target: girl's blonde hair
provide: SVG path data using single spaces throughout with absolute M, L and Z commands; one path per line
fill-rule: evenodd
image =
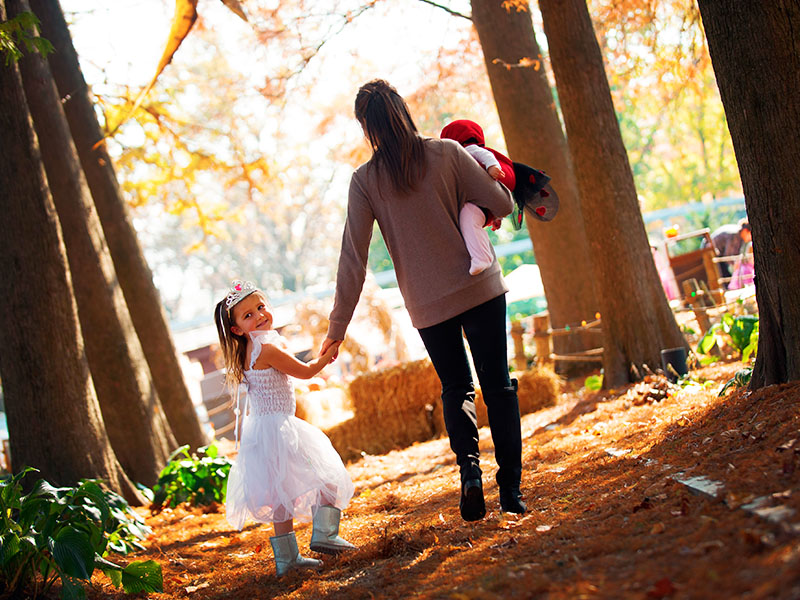
M 226 370 L 226 384 L 232 388 L 237 386 L 243 381 L 247 344 L 246 336 L 234 334 L 230 328 L 235 324 L 231 317 L 232 308 L 226 308 L 226 299 L 222 299 L 216 306 L 214 313 L 214 317 Z

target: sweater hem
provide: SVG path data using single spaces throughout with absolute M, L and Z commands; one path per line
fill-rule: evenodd
M 487 277 L 470 285 L 424 305 L 406 306 L 413 325 L 416 329 L 423 329 L 443 322 L 509 291 L 501 275 L 498 264 L 496 273 L 487 272 Z

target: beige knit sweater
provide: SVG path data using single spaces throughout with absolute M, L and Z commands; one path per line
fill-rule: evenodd
M 499 218 L 508 215 L 513 209 L 512 195 L 506 187 L 494 181 L 478 163 L 455 141 L 426 138 L 424 142 L 427 168 L 415 191 L 408 194 L 396 193 L 384 172 L 378 173 L 369 161 L 357 169 L 351 179 L 346 220 L 338 268 L 334 306 L 331 313 L 328 338 L 342 341 L 360 295 L 365 278 L 369 245 L 375 219 L 379 226 L 395 268 L 398 284 L 414 327 L 423 328 L 435 325 L 506 292 L 506 287 L 497 261 L 476 277 L 468 273 L 470 258 L 460 233 L 458 221 L 459 211 L 465 203 L 470 202 L 488 209 Z

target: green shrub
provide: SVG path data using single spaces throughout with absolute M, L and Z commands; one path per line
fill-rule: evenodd
M 143 548 L 138 541 L 149 535 L 150 530 L 122 497 L 103 488 L 98 480 L 82 480 L 77 487 L 56 488 L 44 480 L 38 480 L 29 494 L 24 494 L 21 483 L 26 474 L 37 470 L 27 467 L 19 473 L 0 482 L 0 505 L 2 524 L 0 541 L 0 594 L 9 596 L 24 595 L 33 597 L 47 592 L 55 581 L 62 580 L 62 598 L 85 598 L 83 582 L 89 581 L 96 568 L 104 572 L 116 587 L 122 586 L 126 592 L 160 592 L 162 588 L 161 566 L 153 561 L 135 561 L 123 567 L 105 558 L 110 551 L 126 554 L 135 548 Z
M 153 489 L 153 510 L 159 510 L 165 506 L 174 507 L 185 502 L 195 505 L 206 505 L 216 502 L 222 503 L 225 499 L 226 485 L 227 479 L 232 463 L 229 459 L 219 456 L 217 445 L 212 444 L 198 449 L 198 453 L 206 456 L 190 455 L 186 445 L 179 448 L 170 456 L 168 464 L 161 472 L 158 480 Z
M 758 316 L 752 315 L 745 315 L 735 316 L 727 313 L 722 316 L 722 322 L 714 324 L 707 330 L 699 342 L 696 350 L 702 354 L 708 354 L 717 343 L 717 334 L 721 332 L 728 338 L 732 347 L 740 352 L 743 361 L 747 362 L 756 352 L 758 340 Z
M 739 389 L 749 385 L 752 375 L 753 367 L 747 367 L 740 370 L 734 375 L 734 377 L 727 381 L 721 389 L 718 396 L 724 396 L 730 389 Z
M 599 391 L 602 387 L 603 379 L 603 375 L 602 373 L 598 375 L 596 374 L 588 376 L 585 380 L 584 387 L 589 391 Z

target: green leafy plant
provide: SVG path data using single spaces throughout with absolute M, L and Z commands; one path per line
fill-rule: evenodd
M 59 578 L 62 585 L 61 598 L 85 598 L 83 582 L 89 581 L 95 569 L 103 571 L 117 588 L 121 585 L 127 593 L 162 592 L 162 575 L 160 565 L 153 561 L 135 561 L 123 567 L 105 558 L 112 551 L 125 554 L 136 548 L 143 548 L 138 541 L 149 535 L 150 530 L 122 497 L 103 488 L 98 480 L 82 480 L 78 486 L 58 488 L 43 480 L 38 480 L 28 494 L 23 493 L 22 478 L 36 469 L 27 468 L 0 482 L 0 505 L 2 524 L 0 536 L 0 593 L 11 596 L 24 595 L 33 597 L 46 592 Z
M 741 369 L 729 380 L 724 384 L 719 393 L 718 396 L 724 396 L 730 389 L 739 389 L 749 385 L 752 375 L 753 367 L 747 367 L 742 369 Z
M 722 316 L 722 321 L 714 324 L 707 330 L 699 342 L 697 348 L 698 353 L 707 355 L 718 343 L 717 334 L 722 333 L 728 338 L 732 347 L 740 352 L 743 361 L 747 362 L 754 355 L 757 348 L 758 336 L 758 316 L 752 315 L 744 315 L 734 316 L 727 313 Z
M 153 510 L 158 510 L 165 506 L 174 507 L 185 502 L 195 505 L 206 505 L 216 502 L 224 502 L 227 478 L 232 464 L 230 460 L 219 455 L 218 448 L 214 443 L 198 449 L 198 453 L 206 456 L 190 455 L 186 444 L 173 452 L 166 467 L 161 472 L 159 478 L 153 489 Z
M 53 52 L 53 45 L 47 40 L 32 33 L 38 26 L 40 21 L 33 13 L 25 11 L 7 21 L 0 22 L 0 51 L 4 56 L 4 60 L 6 67 L 22 58 L 22 52 L 18 46 L 22 45 L 29 52 L 37 51 L 43 56 Z
M 603 378 L 602 374 L 589 375 L 585 380 L 584 386 L 587 390 L 592 391 L 596 391 L 602 389 Z

